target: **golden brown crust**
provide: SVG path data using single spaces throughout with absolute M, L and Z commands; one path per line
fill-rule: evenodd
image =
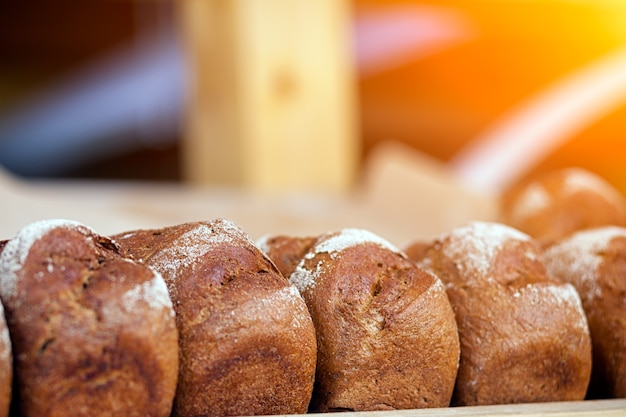
M 282 235 L 267 236 L 257 242 L 257 246 L 272 260 L 278 269 L 285 277 L 289 277 L 305 254 L 316 241 L 318 237 L 293 237 Z
M 582 400 L 585 396 L 591 370 L 591 347 L 587 324 L 578 295 L 572 286 L 557 282 L 549 277 L 541 260 L 538 244 L 526 235 L 502 225 L 476 222 L 456 229 L 436 239 L 426 252 L 421 264 L 438 275 L 446 285 L 447 293 L 456 315 L 461 345 L 461 358 L 453 401 L 454 405 L 476 405 L 571 400 Z
M 145 266 L 122 257 L 111 241 L 76 223 L 63 221 L 44 221 L 27 226 L 5 246 L 0 257 L 0 287 L 16 357 L 16 376 L 20 411 L 22 416 L 54 416 L 77 415 L 169 416 L 175 391 L 178 362 L 177 334 L 172 306 L 162 278 Z
M 316 350 L 314 328 L 305 304 L 295 289 L 237 226 L 227 221 L 219 219 L 211 222 L 188 223 L 157 230 L 147 230 L 120 234 L 115 238 L 124 250 L 160 271 L 166 279 L 175 306 L 180 337 L 181 366 L 174 412 L 176 416 L 210 416 L 305 413 L 307 409 L 313 386 Z
M 600 177 L 583 169 L 569 168 L 570 169 L 555 170 L 512 188 L 503 194 L 500 206 L 500 221 L 520 230 L 539 240 L 545 246 L 557 241 L 574 232 L 590 228 L 607 225 L 626 225 L 626 201 L 619 191 Z
M 590 388 L 590 396 L 604 398 L 609 397 L 626 398 L 626 310 L 624 303 L 626 296 L 626 229 L 614 227 L 606 227 L 579 232 L 556 244 L 545 252 L 546 265 L 551 273 L 556 277 L 575 286 L 580 294 L 587 317 L 593 344 L 593 373 Z
M 315 324 L 318 338 L 318 356 L 316 382 L 311 410 L 323 412 L 345 410 L 388 410 L 448 406 L 451 397 L 459 359 L 458 336 L 452 310 L 440 281 L 433 275 L 423 271 L 399 252 L 360 230 L 347 229 L 322 236 L 301 261 L 290 278 L 299 288 L 307 303 Z

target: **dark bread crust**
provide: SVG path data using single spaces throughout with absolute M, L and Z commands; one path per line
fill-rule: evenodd
M 593 369 L 589 395 L 593 398 L 626 398 L 626 310 L 624 303 L 626 294 L 626 228 L 606 227 L 576 233 L 551 247 L 544 254 L 549 271 L 557 278 L 574 285 L 580 294 L 589 325 L 593 346 Z
M 318 237 L 294 237 L 282 235 L 267 236 L 257 242 L 257 246 L 272 260 L 278 269 L 285 277 L 289 277 L 306 253 L 316 241 Z
M 591 370 L 591 347 L 587 325 L 578 295 L 570 285 L 561 283 L 549 277 L 542 262 L 537 242 L 514 230 L 501 225 L 476 222 L 456 229 L 434 241 L 428 249 L 422 252 L 420 264 L 437 274 L 444 282 L 456 316 L 461 344 L 461 360 L 453 400 L 453 405 L 477 405 L 572 400 L 584 400 Z M 488 239 L 501 234 L 491 248 Z
M 157 230 L 144 230 L 121 234 L 115 238 L 125 252 L 161 271 L 166 280 L 175 306 L 180 337 L 180 375 L 174 410 L 174 416 L 211 416 L 303 413 L 307 411 L 313 387 L 316 351 L 314 328 L 305 304 L 298 292 L 237 226 L 227 221 L 219 219 L 211 222 L 188 223 Z
M 316 327 L 318 342 L 318 356 L 316 382 L 311 410 L 324 412 L 346 410 L 384 410 L 449 406 L 459 359 L 459 341 L 454 316 L 441 282 L 434 276 L 423 271 L 399 252 L 365 239 L 351 246 L 331 252 L 321 249 L 326 242 L 348 231 L 324 234 L 304 257 L 290 278 L 299 288 L 306 301 Z
M 173 310 L 161 277 L 145 266 L 122 257 L 110 240 L 79 224 L 63 222 L 39 222 L 26 227 L 6 245 L 0 258 L 1 291 L 16 357 L 17 402 L 22 416 L 63 416 L 69 414 L 87 416 L 121 415 L 130 416 L 169 416 L 175 391 L 178 362 L 177 334 Z

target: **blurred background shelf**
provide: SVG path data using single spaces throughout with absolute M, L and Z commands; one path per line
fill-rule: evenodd
M 626 3 L 617 1 L 521 0 L 406 0 L 278 1 L 270 3 L 214 1 L 140 1 L 94 0 L 87 5 L 77 0 L 40 0 L 36 7 L 14 0 L 0 4 L 0 163 L 16 175 L 31 178 L 108 178 L 241 184 L 254 187 L 342 189 L 357 180 L 365 159 L 380 143 L 393 139 L 449 165 L 456 174 L 481 190 L 496 191 L 533 174 L 570 165 L 584 166 L 608 179 L 621 190 L 626 190 L 623 162 L 626 125 Z M 481 150 L 480 143 L 527 143 L 510 156 Z M 494 180 L 503 170 L 507 176 Z

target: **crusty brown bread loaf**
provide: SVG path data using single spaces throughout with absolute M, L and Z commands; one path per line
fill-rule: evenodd
M 315 330 L 305 304 L 298 292 L 238 226 L 227 220 L 218 219 L 214 221 L 187 223 L 156 230 L 141 230 L 113 236 L 124 251 L 161 272 L 165 278 L 176 310 L 180 341 L 180 372 L 174 410 L 174 416 L 224 416 L 266 414 L 293 414 L 306 412 L 311 396 L 315 372 L 316 350 Z
M 175 392 L 178 364 L 178 347 L 174 313 L 163 278 L 148 267 L 121 256 L 113 242 L 80 223 L 62 220 L 47 220 L 28 225 L 6 244 L 0 255 L 0 295 L 4 304 L 15 356 L 16 398 L 20 416 L 169 416 Z
M 528 234 L 546 246 L 576 231 L 607 225 L 615 225 L 626 226 L 626 199 L 618 190 L 598 175 L 580 168 L 569 168 L 549 172 L 512 188 L 503 194 L 500 205 L 500 221 Z
M 544 255 L 547 268 L 554 276 L 566 282 L 572 283 L 578 290 L 587 316 L 593 345 L 593 371 L 590 392 L 591 397 L 626 397 L 626 232 L 625 228 L 609 226 L 577 232 L 548 248 Z
M 571 400 L 582 400 L 585 396 L 591 370 L 591 345 L 587 323 L 578 294 L 572 285 L 556 281 L 546 273 L 538 244 L 527 235 L 507 226 L 495 223 L 475 222 L 456 228 L 434 240 L 429 249 L 421 252 L 419 264 L 439 276 L 446 285 L 447 293 L 456 315 L 461 345 L 461 358 L 453 400 L 454 405 L 476 405 Z
M 318 351 L 316 382 L 310 410 L 321 412 L 355 410 L 387 410 L 449 406 L 459 361 L 459 340 L 453 313 L 441 281 L 435 276 L 420 269 L 403 254 L 383 239 L 367 231 L 359 229 L 345 229 L 321 235 L 304 255 L 290 276 L 290 281 L 297 286 L 306 301 L 317 331 Z

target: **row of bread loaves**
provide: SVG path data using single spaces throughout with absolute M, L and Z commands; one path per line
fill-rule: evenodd
M 313 386 L 316 351 L 314 328 L 303 299 L 239 227 L 226 220 L 183 224 L 158 230 L 129 232 L 111 238 L 98 235 L 92 229 L 70 220 L 44 220 L 24 227 L 15 237 L 0 244 L 0 296 L 5 307 L 8 330 L 0 320 L 0 416 L 7 416 L 11 399 L 11 415 L 32 416 L 210 416 L 306 413 Z
M 502 223 L 474 222 L 454 229 L 430 242 L 414 244 L 403 252 L 373 233 L 359 229 L 343 229 L 308 238 L 268 236 L 255 243 L 233 222 L 220 220 L 187 223 L 155 230 L 138 230 L 105 237 L 76 222 L 61 220 L 40 221 L 22 229 L 13 239 L 0 243 L 0 293 L 9 330 L 0 340 L 0 359 L 6 358 L 7 371 L 0 366 L 0 411 L 8 410 L 9 399 L 16 414 L 27 416 L 84 415 L 213 416 L 400 409 L 498 403 L 576 400 L 585 398 L 590 381 L 624 381 L 624 374 L 605 376 L 607 369 L 624 369 L 624 292 L 605 298 L 623 286 L 616 277 L 599 284 L 590 281 L 609 269 L 613 278 L 626 263 L 604 267 L 608 259 L 619 259 L 626 248 L 626 234 L 616 228 L 607 229 L 591 246 L 554 239 L 549 244 Z M 613 388 L 610 395 L 622 396 L 625 388 Z M 615 339 L 608 344 L 599 341 L 607 334 Z M 572 267 L 585 272 L 579 279 Z M 572 244 L 578 252 L 570 260 Z M 606 313 L 619 318 L 604 320 Z
M 317 369 L 312 404 L 314 411 L 394 409 L 455 405 L 470 405 L 579 400 L 585 399 L 591 372 L 591 344 L 587 320 L 575 287 L 550 277 L 543 262 L 540 245 L 528 235 L 500 223 L 472 222 L 440 236 L 432 241 L 412 245 L 403 253 L 379 237 L 360 229 L 346 229 L 314 237 L 301 238 L 276 235 L 263 237 L 257 244 L 299 290 L 309 307 L 318 339 Z
M 84 415 L 209 416 L 304 413 L 308 411 L 326 411 L 441 407 L 449 405 L 459 362 L 459 339 L 453 312 L 440 279 L 422 270 L 388 242 L 364 230 L 348 229 L 324 235 L 308 244 L 310 251 L 294 264 L 293 286 L 239 227 L 226 220 L 182 224 L 157 230 L 137 230 L 105 238 L 75 221 L 49 220 L 28 225 L 4 245 L 0 258 L 0 295 L 4 304 L 15 359 L 13 405 L 16 415 L 31 416 Z

